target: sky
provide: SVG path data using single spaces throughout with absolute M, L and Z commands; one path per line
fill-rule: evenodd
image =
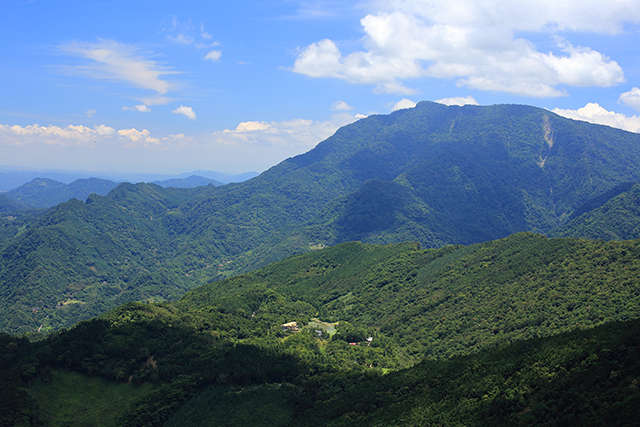
M 427 99 L 449 105 L 527 104 L 548 109 L 564 116 L 640 132 L 640 1 L 634 0 L 404 0 L 336 1 L 332 0 L 138 1 L 0 0 L 0 166 L 14 168 L 175 174 L 201 170 L 235 173 L 265 170 L 287 158 L 308 151 L 341 127 L 372 114 L 386 114 Z

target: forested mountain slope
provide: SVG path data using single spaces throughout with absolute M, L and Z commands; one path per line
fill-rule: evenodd
M 11 199 L 4 194 L 0 194 L 0 214 L 5 214 L 29 208 L 25 205 L 19 202 L 17 202 Z
M 552 231 L 549 236 L 562 237 L 574 237 L 594 239 L 617 240 L 635 239 L 640 238 L 640 184 L 625 183 L 604 194 L 602 198 L 597 198 L 573 215 L 568 223 Z
M 372 116 L 342 128 L 309 152 L 286 160 L 253 179 L 242 183 L 188 190 L 166 189 L 145 184 L 122 184 L 104 197 L 90 196 L 91 203 L 69 202 L 49 212 L 42 221 L 0 241 L 0 292 L 6 304 L 0 313 L 6 321 L 0 329 L 7 331 L 27 331 L 68 326 L 81 317 L 70 314 L 71 302 L 56 310 L 73 293 L 73 308 L 85 316 L 126 300 L 172 297 L 207 281 L 251 270 L 294 253 L 351 240 L 377 243 L 418 241 L 425 247 L 439 247 L 446 244 L 471 244 L 504 237 L 519 231 L 548 232 L 566 223 L 577 208 L 622 183 L 640 181 L 640 135 L 602 126 L 565 119 L 543 109 L 514 105 L 449 107 L 425 101 L 412 108 L 385 115 Z M 67 245 L 88 256 L 72 258 L 62 248 Z M 104 261 L 102 253 L 116 253 L 128 260 Z M 120 229 L 129 223 L 135 233 Z M 107 303 L 103 296 L 113 295 Z
M 129 303 L 35 343 L 0 333 L 1 403 L 3 417 L 38 417 L 38 398 L 41 405 L 53 399 L 47 417 L 58 420 L 71 410 L 68 405 L 83 405 L 76 395 L 85 391 L 76 387 L 90 382 L 87 378 L 66 390 L 59 385 L 73 371 L 122 383 L 153 385 L 130 390 L 130 404 L 102 414 L 123 426 L 216 425 L 233 418 L 238 426 L 246 411 L 259 416 L 258 425 L 424 425 L 427 422 L 460 422 L 469 425 L 628 423 L 636 413 L 639 392 L 640 241 L 609 242 L 550 238 L 525 232 L 501 240 L 466 246 L 420 249 L 416 244 L 378 246 L 352 242 L 297 255 L 253 272 L 197 288 L 175 303 Z M 78 406 L 71 413 L 98 411 L 104 401 L 117 401 L 107 392 L 111 386 L 94 382 L 101 392 L 81 411 Z M 395 370 L 423 361 L 410 369 L 379 377 L 383 369 Z M 43 380 L 26 393 L 25 381 Z M 182 414 L 175 412 L 188 401 Z

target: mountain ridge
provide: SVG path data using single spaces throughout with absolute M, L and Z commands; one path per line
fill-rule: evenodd
M 53 232 L 46 220 L 37 224 L 15 221 L 6 226 L 16 234 L 0 242 L 0 290 L 23 315 L 25 329 L 56 328 L 69 320 L 30 320 L 32 307 L 20 303 L 45 283 L 59 283 L 55 294 L 48 293 L 48 302 L 58 300 L 75 281 L 52 279 L 64 264 L 79 272 L 93 266 L 97 272 L 82 274 L 83 289 L 93 289 L 98 295 L 112 286 L 124 289 L 123 298 L 171 298 L 195 286 L 254 269 L 298 252 L 352 240 L 381 244 L 417 240 L 424 248 L 453 244 L 471 244 L 502 238 L 516 232 L 529 231 L 547 233 L 569 221 L 571 215 L 587 201 L 623 183 L 640 181 L 640 135 L 612 128 L 566 119 L 540 108 L 514 105 L 450 107 L 423 101 L 414 108 L 397 111 L 389 115 L 371 116 L 346 126 L 308 152 L 286 160 L 247 182 L 193 189 L 164 189 L 147 184 L 121 184 L 104 197 L 91 195 L 84 207 L 96 219 L 102 215 L 106 233 L 111 226 L 107 218 L 127 223 L 136 217 L 136 241 L 127 241 L 121 232 L 118 239 L 124 247 L 140 248 L 126 253 L 135 269 L 117 263 L 102 271 L 88 261 L 81 267 L 67 257 L 52 261 L 38 254 L 55 250 L 56 239 L 75 240 L 84 253 L 95 253 L 96 239 L 83 231 L 94 227 L 79 216 L 61 217 L 53 237 L 39 240 L 31 236 Z M 33 254 L 42 276 L 33 275 L 18 300 L 10 290 L 14 285 L 6 279 L 8 270 L 20 270 L 26 278 L 35 267 L 19 260 L 9 267 L 12 250 L 21 245 Z M 157 260 L 144 255 L 151 249 L 172 261 L 157 268 Z M 99 252 L 114 253 L 113 239 L 100 239 Z M 46 319 L 55 319 L 63 313 L 49 306 Z M 85 294 L 85 307 L 91 305 Z

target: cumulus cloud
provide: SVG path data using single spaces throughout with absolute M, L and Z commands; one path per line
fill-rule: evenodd
M 403 81 L 421 77 L 456 79 L 458 85 L 483 90 L 493 90 L 534 97 L 551 97 L 566 95 L 559 85 L 608 87 L 624 81 L 623 71 L 617 63 L 599 52 L 587 47 L 576 46 L 557 36 L 554 41 L 556 52 L 539 52 L 529 40 L 514 36 L 518 32 L 534 32 L 551 33 L 568 30 L 613 33 L 620 32 L 625 23 L 640 23 L 640 8 L 634 5 L 634 0 L 619 0 L 605 5 L 593 0 L 587 0 L 588 6 L 582 2 L 532 1 L 513 2 L 506 0 L 393 0 L 384 2 L 373 2 L 370 10 L 376 10 L 360 20 L 365 35 L 362 41 L 363 49 L 343 54 L 337 43 L 328 39 L 315 42 L 300 50 L 292 71 L 312 77 L 338 78 L 352 83 L 373 84 L 376 92 L 408 94 L 416 93 L 416 89 L 405 86 Z
M 88 117 L 92 117 L 95 113 L 96 115 L 96 110 L 92 109 L 88 109 L 85 113 L 87 116 Z
M 316 121 L 299 118 L 280 122 L 252 121 L 240 122 L 234 130 L 227 129 L 213 133 L 213 141 L 220 144 L 238 146 L 251 145 L 274 146 L 284 148 L 291 148 L 303 151 L 312 148 L 319 142 L 330 136 L 340 127 L 355 121 L 363 116 L 355 116 L 348 113 L 337 113 L 328 121 Z
M 122 110 L 129 111 L 148 112 L 152 111 L 147 106 L 143 104 L 144 105 L 136 105 L 133 107 L 128 107 L 126 106 L 122 107 Z
M 0 125 L 0 145 L 12 145 L 16 146 L 35 145 L 41 145 L 65 147 L 93 147 L 95 142 L 107 143 L 111 146 L 119 140 L 123 142 L 126 147 L 140 147 L 157 146 L 160 142 L 159 138 L 152 137 L 150 131 L 146 129 L 140 131 L 134 128 L 117 130 L 112 127 L 103 124 L 97 125 L 92 128 L 80 125 L 69 125 L 65 127 L 53 126 L 43 126 L 35 124 L 23 127 L 16 125 Z
M 212 50 L 203 58 L 206 60 L 217 61 L 220 59 L 221 55 L 221 51 L 216 50 Z
M 156 138 L 150 136 L 150 132 L 146 129 L 139 131 L 134 128 L 129 129 L 122 129 L 117 131 L 117 134 L 123 139 L 129 142 L 130 147 L 134 145 L 138 146 L 140 145 L 144 146 L 155 145 L 160 144 L 160 140 Z
M 353 110 L 355 107 L 349 105 L 345 102 L 343 101 L 338 101 L 333 104 L 333 105 L 331 109 L 333 111 L 346 111 Z
M 38 124 L 25 126 L 13 125 L 0 125 L 0 133 L 3 137 L 0 140 L 15 145 L 19 145 L 39 143 L 47 145 L 61 145 L 65 146 L 74 145 L 80 145 L 90 141 L 97 136 L 108 136 L 116 133 L 115 129 L 104 125 L 97 125 L 92 128 L 80 125 L 69 125 L 66 127 L 52 126 L 42 126 Z
M 640 111 L 640 89 L 634 86 L 631 90 L 620 95 L 619 101 L 639 111 Z
M 175 114 L 180 114 L 185 116 L 189 119 L 192 120 L 196 120 L 196 115 L 192 108 L 181 105 L 181 106 L 171 112 Z
M 162 95 L 172 89 L 172 85 L 163 79 L 163 76 L 177 73 L 140 54 L 138 48 L 132 45 L 124 44 L 111 40 L 100 40 L 95 43 L 86 43 L 74 42 L 57 46 L 61 52 L 88 60 L 84 65 L 61 67 L 62 72 L 71 75 L 78 75 L 93 78 L 127 82 L 135 87 L 152 90 Z
M 465 97 L 458 97 L 444 98 L 434 101 L 448 106 L 455 105 L 459 106 L 468 105 L 479 105 L 473 96 L 469 96 Z
M 395 111 L 397 110 L 411 108 L 415 107 L 418 104 L 415 102 L 405 98 L 395 103 L 391 109 L 391 111 Z
M 588 103 L 585 107 L 575 110 L 557 108 L 551 111 L 557 114 L 572 119 L 586 121 L 591 123 L 607 125 L 613 127 L 618 128 L 632 132 L 640 132 L 640 117 L 636 116 L 628 117 L 624 115 L 606 110 L 597 103 Z

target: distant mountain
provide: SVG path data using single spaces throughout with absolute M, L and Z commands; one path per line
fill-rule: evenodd
M 80 172 L 45 170 L 37 170 L 15 169 L 6 166 L 2 167 L 0 165 L 0 190 L 5 192 L 11 190 L 27 183 L 37 178 L 45 178 L 65 183 L 70 183 L 78 179 L 86 178 L 91 175 Z
M 209 178 L 205 178 L 200 176 L 192 175 L 186 178 L 179 178 L 171 179 L 160 181 L 154 181 L 153 184 L 159 185 L 165 188 L 169 187 L 180 188 L 191 188 L 201 186 L 211 185 L 216 186 L 223 185 L 223 183 Z
M 212 171 L 202 171 L 198 170 L 191 173 L 191 175 L 201 176 L 207 178 L 212 179 L 225 184 L 232 183 L 237 183 L 241 182 L 246 181 L 259 175 L 257 172 L 247 172 L 239 174 L 228 174 Z
M 86 203 L 72 201 L 58 206 L 32 225 L 13 223 L 12 227 L 24 226 L 22 233 L 0 241 L 0 292 L 11 315 L 0 312 L 6 323 L 2 330 L 23 331 L 70 326 L 73 322 L 127 300 L 173 298 L 198 285 L 254 269 L 296 253 L 351 240 L 375 243 L 415 241 L 428 248 L 452 244 L 472 244 L 502 238 L 520 231 L 547 233 L 565 224 L 586 202 L 624 183 L 640 181 L 640 135 L 612 128 L 563 118 L 543 109 L 517 105 L 449 107 L 424 101 L 413 108 L 365 118 L 342 128 L 309 152 L 286 160 L 251 180 L 218 187 L 209 186 L 192 189 L 163 188 L 149 184 L 122 184 L 105 196 L 91 196 Z M 53 308 L 72 293 L 68 311 Z M 33 306 L 46 308 L 33 317 Z
M 118 185 L 116 182 L 96 178 L 82 179 L 76 180 L 69 184 L 65 184 L 60 182 L 45 178 L 37 178 L 19 187 L 4 193 L 8 197 L 14 200 L 34 208 L 48 208 L 67 201 L 74 198 L 81 200 L 85 200 L 89 195 L 93 193 L 104 196 Z
M 53 180 L 68 184 L 79 179 L 86 179 L 93 177 L 116 182 L 150 182 L 161 181 L 171 179 L 182 179 L 194 175 L 212 179 L 225 184 L 233 182 L 241 182 L 259 175 L 255 172 L 248 172 L 240 174 L 228 174 L 212 171 L 196 171 L 188 173 L 176 174 L 171 175 L 167 174 L 120 173 L 113 173 L 89 171 L 70 171 L 16 169 L 8 166 L 0 166 L 0 192 L 12 190 L 37 178 L 44 178 Z

